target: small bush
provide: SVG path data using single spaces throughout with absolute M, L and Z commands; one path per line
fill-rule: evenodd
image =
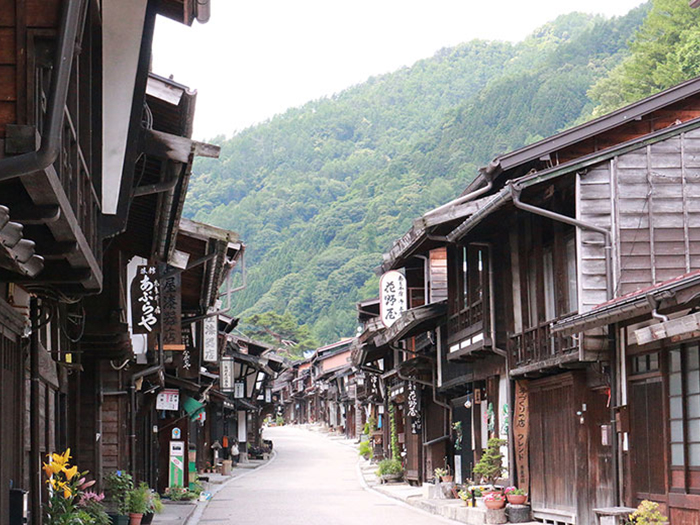
M 373 456 L 373 452 L 370 443 L 367 441 L 363 441 L 359 446 L 358 452 L 360 456 L 364 457 L 366 459 L 371 459 Z
M 375 474 L 380 477 L 384 475 L 403 475 L 403 468 L 401 462 L 397 459 L 385 459 L 380 461 L 378 465 L 378 469 Z

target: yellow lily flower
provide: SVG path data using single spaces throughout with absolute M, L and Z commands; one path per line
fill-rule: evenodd
M 74 466 L 70 468 L 64 468 L 63 470 L 67 479 L 72 480 L 78 472 L 78 466 Z
M 44 463 L 43 468 L 47 476 L 50 477 L 57 474 L 63 470 L 63 466 L 61 464 L 54 462 L 49 463 Z

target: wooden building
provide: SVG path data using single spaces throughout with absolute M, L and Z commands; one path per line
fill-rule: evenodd
M 453 400 L 452 424 L 461 422 L 459 457 L 465 477 L 489 437 L 509 437 L 509 447 L 504 450 L 511 480 L 528 489 L 535 519 L 560 523 L 595 523 L 595 508 L 638 504 L 643 498 L 659 501 L 674 523 L 696 523 L 698 504 L 693 493 L 695 380 L 697 346 L 693 344 L 696 271 L 695 227 L 696 144 L 700 122 L 700 80 L 695 79 L 585 124 L 493 160 L 459 198 L 424 215 L 385 257 L 382 270 L 411 267 L 411 257 L 446 247 L 448 275 L 447 322 L 440 334 L 437 367 L 439 391 Z M 470 436 L 474 448 L 464 454 Z
M 2 309 L 2 394 L 21 401 L 1 408 L 5 430 L 0 435 L 0 522 L 7 522 L 9 488 L 30 490 L 31 524 L 41 523 L 42 484 L 40 462 L 44 453 L 76 445 L 82 408 L 98 401 L 91 396 L 80 398 L 82 391 L 96 392 L 96 376 L 84 373 L 83 356 L 92 350 L 82 347 L 88 326 L 88 297 L 118 289 L 118 283 L 112 281 L 114 261 L 103 254 L 114 236 L 126 230 L 129 213 L 145 153 L 159 148 L 169 134 L 162 135 L 143 125 L 149 67 L 155 17 L 160 13 L 186 24 L 209 17 L 207 6 L 183 1 L 99 2 L 88 0 L 49 0 L 42 2 L 15 2 L 11 0 L 0 2 L 0 232 L 0 302 Z M 117 354 L 123 350 L 125 330 L 120 330 L 97 351 Z M 121 323 L 118 315 L 110 320 L 110 328 Z M 168 171 L 169 181 L 183 179 Z

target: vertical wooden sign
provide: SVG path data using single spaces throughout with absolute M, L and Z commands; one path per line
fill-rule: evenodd
M 529 445 L 528 441 L 529 433 L 529 395 L 526 382 L 522 381 L 516 381 L 515 387 L 515 404 L 513 434 L 515 443 L 515 449 L 518 485 L 520 489 L 529 490 Z
M 161 328 L 163 344 L 163 349 L 167 351 L 185 351 L 185 346 L 182 340 L 181 315 L 181 276 L 179 273 L 166 277 L 161 282 Z
M 157 267 L 152 265 L 137 266 L 136 275 L 131 284 L 131 298 L 132 332 L 136 334 L 141 334 L 158 333 L 161 325 L 160 286 Z

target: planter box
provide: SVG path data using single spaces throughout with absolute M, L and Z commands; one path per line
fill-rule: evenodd
M 130 519 L 128 515 L 121 515 L 115 514 L 109 513 L 111 514 L 108 514 L 111 520 L 112 525 L 129 525 L 129 523 Z

